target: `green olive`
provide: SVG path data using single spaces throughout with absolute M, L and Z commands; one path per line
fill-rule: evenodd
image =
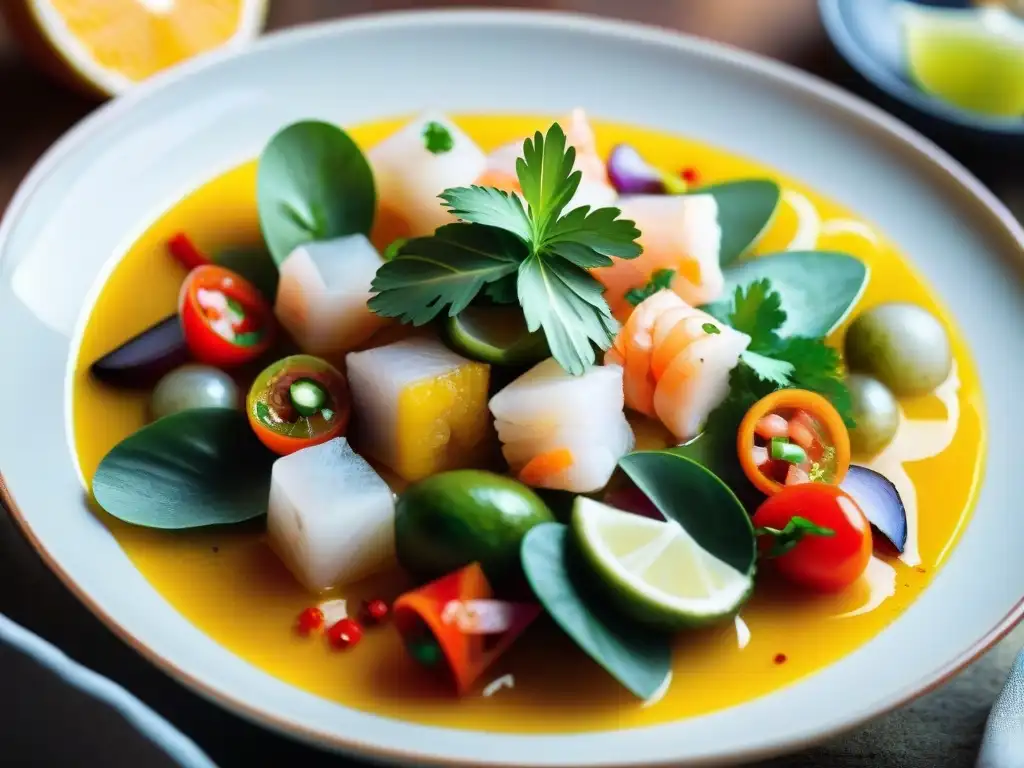
M 952 365 L 952 354 L 949 338 L 941 323 L 931 314 L 919 306 L 907 303 L 890 302 L 873 307 L 857 317 L 848 329 L 845 341 L 845 356 L 849 369 L 871 375 L 888 387 L 895 396 L 911 396 L 929 394 L 949 376 Z
M 892 440 L 899 426 L 899 408 L 896 398 L 888 388 L 877 380 L 863 374 L 851 374 L 846 381 L 852 398 L 853 416 L 857 426 L 850 430 L 850 442 L 854 454 L 864 456 L 872 456 L 883 450 Z
M 152 394 L 150 406 L 151 415 L 155 419 L 183 411 L 198 408 L 239 408 L 239 390 L 232 378 L 221 370 L 210 366 L 190 364 L 179 367 L 165 375 L 157 384 Z

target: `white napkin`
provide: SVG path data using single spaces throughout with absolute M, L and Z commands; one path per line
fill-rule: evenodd
M 1024 650 L 1016 658 L 1005 684 L 990 713 L 977 763 L 977 768 L 1024 768 Z

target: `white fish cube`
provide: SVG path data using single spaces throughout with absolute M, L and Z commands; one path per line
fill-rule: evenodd
M 268 532 L 272 546 L 297 579 L 309 590 L 318 591 L 354 582 L 387 568 L 394 562 L 394 497 L 390 488 L 364 459 L 354 452 L 344 436 L 279 458 L 273 465 L 268 514 Z
M 409 224 L 411 237 L 431 235 L 437 227 L 456 221 L 438 197 L 445 189 L 472 185 L 486 168 L 486 157 L 476 143 L 444 115 L 429 111 L 371 149 L 367 154 L 373 173 L 381 206 L 393 211 Z M 431 122 L 437 123 L 449 132 L 453 141 L 451 149 L 435 154 L 427 149 L 424 133 Z
M 330 356 L 345 352 L 364 342 L 387 321 L 368 309 L 371 282 L 383 260 L 365 235 L 357 234 L 335 239 L 305 244 L 295 249 L 282 264 L 274 312 L 279 321 L 291 334 L 304 352 L 320 356 Z

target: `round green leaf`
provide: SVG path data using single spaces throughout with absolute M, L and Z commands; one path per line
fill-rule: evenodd
M 766 179 L 754 179 L 721 183 L 693 190 L 690 194 L 710 194 L 715 198 L 718 208 L 718 219 L 722 232 L 719 260 L 723 267 L 728 266 L 752 249 L 773 220 L 781 198 L 781 190 L 776 182 Z
M 715 473 L 673 448 L 663 450 L 634 452 L 623 457 L 618 464 L 666 518 L 678 522 L 702 548 L 742 573 L 751 573 L 756 559 L 756 544 L 752 524 L 744 507 L 732 490 Z
M 372 171 L 362 152 L 352 139 L 338 126 L 318 121 L 303 121 L 286 126 L 270 140 L 260 157 L 257 176 L 257 200 L 260 223 L 265 240 L 275 262 L 280 265 L 295 248 L 305 243 L 360 233 L 368 235 L 372 227 L 376 204 L 376 194 Z
M 102 460 L 93 479 L 92 490 L 98 504 L 112 516 L 135 525 L 165 529 L 182 529 L 241 522 L 266 514 L 274 455 L 261 444 L 251 429 L 245 414 L 233 409 L 208 408 L 185 411 L 161 419 L 143 428 L 118 444 Z
M 245 278 L 255 286 L 269 303 L 275 303 L 279 273 L 276 264 L 265 247 L 231 249 L 218 253 L 214 258 L 215 263 L 233 271 Z
M 580 571 L 583 563 L 574 547 L 567 526 L 557 523 L 545 523 L 532 528 L 523 539 L 521 553 L 523 569 L 534 593 L 551 617 L 578 646 L 636 696 L 642 699 L 651 698 L 664 683 L 671 671 L 671 638 L 665 634 L 641 628 L 630 620 L 611 613 L 603 599 L 590 594 L 586 587 L 587 580 Z
M 824 251 L 791 251 L 763 256 L 736 264 L 724 271 L 725 283 L 722 300 L 704 309 L 717 317 L 728 316 L 730 302 L 737 287 L 745 287 L 758 280 L 766 278 L 771 281 L 771 287 L 779 293 L 787 318 L 779 332 L 782 337 L 797 336 L 820 338 L 828 335 L 847 317 L 860 298 L 868 282 L 868 268 L 863 262 L 848 254 Z

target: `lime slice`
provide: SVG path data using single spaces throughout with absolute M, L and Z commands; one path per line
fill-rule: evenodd
M 444 328 L 448 344 L 456 351 L 478 361 L 507 366 L 530 365 L 544 359 L 550 355 L 544 334 L 540 332 L 530 333 L 527 329 L 521 310 L 517 307 L 469 307 L 456 316 L 447 318 Z
M 573 511 L 572 526 L 585 557 L 617 608 L 639 622 L 659 628 L 672 630 L 703 625 L 733 614 L 750 594 L 753 584 L 752 578 L 706 552 L 677 522 L 656 520 L 621 511 L 582 496 L 577 498 Z
M 909 72 L 921 89 L 960 108 L 992 116 L 1024 117 L 1024 22 L 1002 7 L 988 7 L 972 10 L 931 8 L 907 3 L 901 12 L 906 40 Z

